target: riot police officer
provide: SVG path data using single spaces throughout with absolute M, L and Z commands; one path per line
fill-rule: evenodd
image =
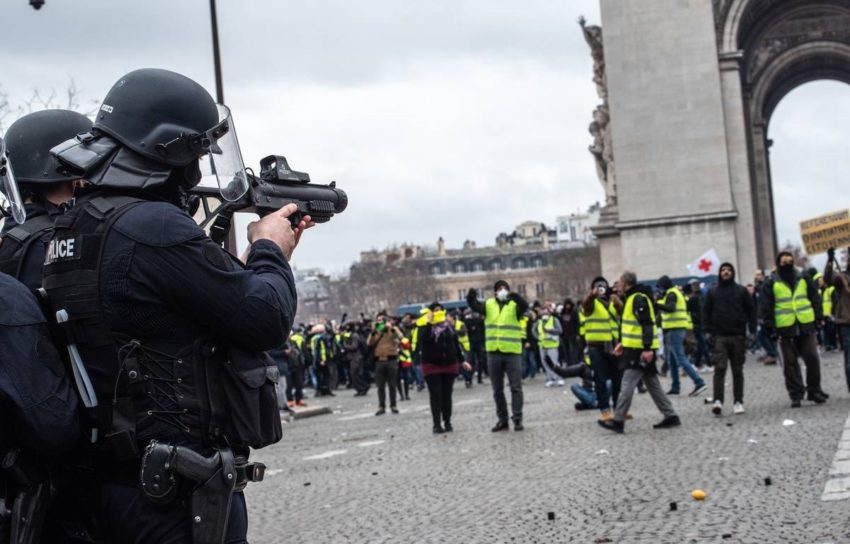
M 22 195 L 28 219 L 22 224 L 8 222 L 0 235 L 0 271 L 15 277 L 32 290 L 40 289 L 42 282 L 42 272 L 45 251 L 52 234 L 54 219 L 68 208 L 73 199 L 75 189 L 81 182 L 75 174 L 61 164 L 50 152 L 53 147 L 91 129 L 92 123 L 87 117 L 72 111 L 53 109 L 30 113 L 15 121 L 9 128 L 4 137 L 8 148 L 10 165 Z
M 0 273 L 0 410 L 3 414 L 0 423 L 0 542 L 39 542 L 52 492 L 45 456 L 62 454 L 72 448 L 80 438 L 77 399 L 64 372 L 62 363 L 49 337 L 44 317 L 33 294 L 22 284 L 7 274 Z M 24 207 L 13 179 L 6 173 L 4 143 L 0 138 L 0 175 L 2 179 L 3 215 L 13 218 L 16 224 L 23 224 L 26 218 Z
M 96 434 L 101 481 L 94 491 L 94 509 L 107 541 L 134 543 L 211 542 L 245 542 L 247 530 L 246 506 L 241 491 L 248 481 L 261 479 L 261 465 L 246 462 L 250 448 L 262 447 L 281 439 L 281 429 L 274 388 L 279 369 L 264 352 L 285 343 L 296 309 L 295 282 L 288 262 L 303 230 L 313 224 L 307 216 L 293 228 L 288 217 L 296 211 L 293 204 L 248 225 L 248 239 L 251 245 L 244 264 L 217 246 L 188 214 L 189 190 L 201 180 L 201 161 L 212 163 L 224 199 L 237 200 L 248 187 L 230 112 L 217 104 L 199 84 L 179 74 L 158 69 L 141 69 L 125 75 L 107 93 L 91 132 L 53 150 L 64 165 L 84 176 L 93 189 L 59 220 L 46 259 L 44 283 L 52 308 L 64 318 L 68 344 L 77 351 L 90 376 L 93 389 L 87 419 Z

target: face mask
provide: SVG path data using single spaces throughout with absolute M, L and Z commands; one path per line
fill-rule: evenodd
M 784 264 L 779 266 L 778 267 L 778 271 L 781 276 L 789 276 L 793 274 L 794 269 L 794 265 L 792 264 Z
M 501 301 L 503 301 L 507 300 L 508 296 L 508 291 L 504 289 L 500 289 L 496 294 L 496 298 Z
M 379 332 L 384 331 L 386 327 L 385 323 L 381 322 L 380 322 L 376 324 L 376 330 Z

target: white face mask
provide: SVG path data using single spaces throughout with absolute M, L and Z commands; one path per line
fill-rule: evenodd
M 508 291 L 505 289 L 500 289 L 496 294 L 496 298 L 501 301 L 503 301 L 507 300 L 508 296 Z

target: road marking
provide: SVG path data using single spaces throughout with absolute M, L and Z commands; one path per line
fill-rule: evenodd
M 358 447 L 368 447 L 378 445 L 385 443 L 385 440 L 375 440 L 371 441 L 368 441 L 358 444 Z
M 349 450 L 334 450 L 303 458 L 304 461 L 319 460 L 327 459 L 336 456 L 345 454 Z
M 338 421 L 351 421 L 361 419 L 365 419 L 370 417 L 374 417 L 374 412 L 368 412 L 366 413 L 355 414 L 353 415 L 339 418 Z
M 844 427 L 832 465 L 829 471 L 831 477 L 826 483 L 821 499 L 825 501 L 841 500 L 850 498 L 850 415 L 846 421 Z
M 284 472 L 284 469 L 269 469 L 271 470 L 266 470 L 264 474 L 266 476 L 273 476 L 278 474 Z

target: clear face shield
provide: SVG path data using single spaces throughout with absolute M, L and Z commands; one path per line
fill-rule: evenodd
M 209 152 L 201 157 L 199 162 L 202 176 L 201 184 L 205 186 L 218 186 L 222 198 L 231 202 L 239 200 L 248 190 L 249 184 L 230 110 L 227 106 L 217 105 L 219 116 L 219 123 L 205 134 L 209 139 Z
M 0 207 L 4 216 L 10 216 L 16 223 L 21 224 L 26 220 L 26 213 L 22 199 L 20 195 L 8 157 L 4 140 L 0 137 L 0 181 L 2 184 L 2 190 L 0 193 Z

